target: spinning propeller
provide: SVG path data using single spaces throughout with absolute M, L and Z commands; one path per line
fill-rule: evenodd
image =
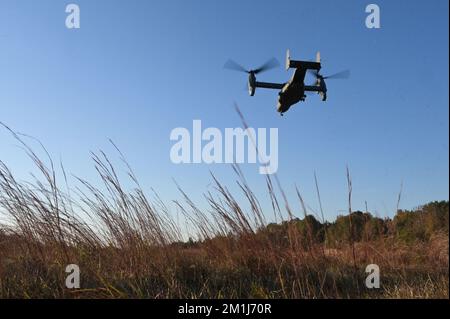
M 249 74 L 248 81 L 248 89 L 250 96 L 254 95 L 256 87 L 256 74 L 262 73 L 271 69 L 278 67 L 280 65 L 277 59 L 272 58 L 266 62 L 259 67 L 255 69 L 248 70 L 239 64 L 234 61 L 230 59 L 225 63 L 224 68 L 245 73 Z
M 327 87 L 325 81 L 327 79 L 348 79 L 350 76 L 350 72 L 349 70 L 345 70 L 331 75 L 325 76 L 321 75 L 318 71 L 310 71 L 311 74 L 316 78 L 316 82 L 315 85 L 319 87 L 319 89 L 318 94 L 322 97 L 322 101 L 326 101 L 327 97 Z
M 225 63 L 224 68 L 249 74 L 255 74 L 255 75 L 269 70 L 275 68 L 279 66 L 279 63 L 277 59 L 273 58 L 272 58 L 259 67 L 260 68 L 249 70 L 245 69 L 244 67 L 234 61 L 230 59 Z
M 318 71 L 312 72 L 310 72 L 315 78 L 319 80 L 332 79 L 348 79 L 350 76 L 350 70 L 345 70 L 331 75 L 325 76 L 321 75 Z

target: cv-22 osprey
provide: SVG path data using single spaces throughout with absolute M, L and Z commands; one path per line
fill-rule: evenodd
M 256 69 L 248 70 L 232 60 L 228 60 L 225 64 L 225 68 L 244 72 L 248 74 L 248 87 L 249 95 L 253 96 L 257 88 L 275 89 L 279 90 L 278 97 L 277 111 L 282 115 L 289 110 L 291 106 L 301 101 L 305 101 L 306 97 L 306 92 L 315 92 L 319 94 L 322 101 L 326 101 L 327 97 L 327 87 L 325 81 L 327 79 L 339 79 L 348 78 L 351 73 L 347 70 L 328 76 L 324 76 L 319 73 L 322 67 L 321 63 L 320 52 L 316 53 L 316 61 L 308 61 L 292 60 L 290 56 L 290 51 L 287 49 L 286 58 L 286 70 L 295 69 L 294 74 L 288 82 L 284 83 L 261 82 L 256 80 L 256 75 L 268 70 L 275 68 L 280 64 L 274 57 Z M 305 85 L 305 77 L 307 72 L 310 72 L 316 79 L 314 85 Z

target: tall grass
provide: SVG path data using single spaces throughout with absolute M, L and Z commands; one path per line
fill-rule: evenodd
M 315 240 L 311 228 L 303 235 L 292 221 L 301 214 L 294 211 L 278 180 L 266 175 L 265 182 L 272 213 L 263 208 L 238 166 L 233 166 L 241 199 L 211 174 L 214 190 L 203 195 L 208 209 L 200 209 L 182 188 L 177 185 L 182 199 L 165 204 L 156 193 L 148 197 L 120 151 L 116 148 L 133 186 L 127 190 L 107 155 L 101 151 L 91 155 L 100 183 L 93 184 L 77 176 L 72 186 L 63 165 L 56 166 L 42 145 L 46 160 L 41 159 L 20 135 L 3 125 L 13 136 L 33 162 L 40 176 L 33 175 L 32 181 L 19 181 L 4 162 L 0 161 L 0 211 L 3 223 L 0 229 L 0 297 L 9 298 L 278 298 L 375 298 L 448 297 L 448 237 L 438 235 L 429 242 L 407 245 L 388 238 L 375 241 L 355 242 L 352 225 L 350 242 L 331 248 Z M 382 272 L 382 288 L 373 290 L 365 288 L 365 266 L 372 263 L 378 264 Z M 65 267 L 69 264 L 78 264 L 81 271 L 81 288 L 72 290 L 65 287 Z M 287 226 L 285 238 L 278 242 L 268 231 L 268 216 L 272 215 Z M 297 198 L 300 202 L 304 219 L 310 214 L 297 187 Z M 190 233 L 186 234 L 176 218 L 177 212 L 181 213 Z M 347 170 L 349 189 L 349 213 L 351 213 L 351 177 Z M 320 195 L 316 178 L 317 195 L 320 202 Z M 187 241 L 187 235 L 195 239 Z

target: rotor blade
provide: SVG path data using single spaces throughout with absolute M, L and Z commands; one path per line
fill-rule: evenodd
M 242 66 L 234 61 L 230 59 L 224 64 L 224 68 L 236 71 L 244 72 L 245 73 L 249 73 L 249 71 L 247 70 Z
M 274 58 L 272 58 L 258 68 L 254 70 L 253 70 L 255 74 L 257 74 L 274 68 L 278 67 L 280 64 L 278 60 Z
M 308 69 L 308 73 L 312 74 L 316 79 L 319 77 L 319 72 L 316 70 L 312 70 Z
M 339 72 L 329 76 L 324 77 L 324 79 L 348 79 L 350 76 L 350 70 L 346 70 Z

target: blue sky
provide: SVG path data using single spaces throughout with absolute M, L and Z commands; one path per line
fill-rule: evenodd
M 411 208 L 432 200 L 448 199 L 449 188 L 448 1 L 376 1 L 381 10 L 381 28 L 368 30 L 365 25 L 367 1 L 142 1 L 83 0 L 73 1 L 81 8 L 81 30 L 68 30 L 65 26 L 67 1 L 1 0 L 0 8 L 0 120 L 14 129 L 39 138 L 56 160 L 62 159 L 67 170 L 95 182 L 95 174 L 88 151 L 102 149 L 115 157 L 107 138 L 112 138 L 126 156 L 145 188 L 155 188 L 166 201 L 179 198 L 173 178 L 199 202 L 202 193 L 211 189 L 209 171 L 213 172 L 233 189 L 234 176 L 229 165 L 174 165 L 168 155 L 173 144 L 169 139 L 171 129 L 178 127 L 191 128 L 193 119 L 201 119 L 204 127 L 239 127 L 241 123 L 232 105 L 237 102 L 251 127 L 277 127 L 279 131 L 279 179 L 289 195 L 294 195 L 294 184 L 298 185 L 310 207 L 318 211 L 313 172 L 317 173 L 326 216 L 331 219 L 347 208 L 345 168 L 349 166 L 353 179 L 353 208 L 362 210 L 366 200 L 370 210 L 381 216 L 392 215 L 403 180 L 402 208 Z M 230 57 L 249 67 L 255 67 L 274 56 L 282 62 L 287 48 L 295 59 L 313 59 L 316 51 L 321 50 L 324 74 L 351 68 L 352 75 L 349 80 L 328 82 L 328 102 L 322 103 L 316 95 L 294 107 L 282 118 L 276 112 L 276 91 L 258 90 L 253 98 L 244 91 L 245 75 L 224 70 L 222 65 Z M 8 134 L 0 129 L 0 156 L 20 178 L 26 178 L 33 167 Z M 264 203 L 265 189 L 257 165 L 244 165 L 246 176 Z M 281 67 L 257 77 L 262 81 L 284 82 L 292 75 Z

